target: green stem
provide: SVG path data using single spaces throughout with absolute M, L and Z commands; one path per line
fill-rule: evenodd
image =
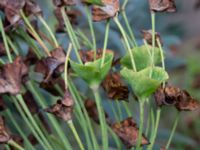
M 120 30 L 125 41 L 126 46 L 128 51 L 130 55 L 131 60 L 133 69 L 135 71 L 137 71 L 134 59 L 133 54 L 131 51 L 131 50 L 128 40 L 126 36 L 126 34 L 120 22 L 119 21 L 117 15 L 114 19 L 115 22 Z
M 128 116 L 129 117 L 133 116 L 132 115 L 131 111 L 130 111 L 128 106 L 127 103 L 128 102 L 123 101 L 122 103 Z
M 61 9 L 62 17 L 63 17 L 66 28 L 67 31 L 70 39 L 74 48 L 77 58 L 80 64 L 81 63 L 82 65 L 82 61 L 79 54 L 77 44 L 75 39 L 74 38 L 73 33 L 70 28 L 71 27 L 68 16 L 67 16 L 65 12 L 65 8 L 63 6 Z
M 92 19 L 92 17 L 89 10 L 88 6 L 85 6 L 86 13 L 88 21 L 91 34 L 93 43 L 94 56 L 94 60 L 96 60 L 96 50 L 97 52 L 96 47 L 96 38 L 94 33 L 94 29 Z
M 150 141 L 150 145 L 148 146 L 147 150 L 152 150 L 152 149 L 154 145 L 157 134 L 159 124 L 161 112 L 161 108 L 157 108 L 157 110 L 156 115 L 157 113 L 156 117 L 156 121 L 155 125 L 154 130 L 151 135 Z
M 106 52 L 108 41 L 109 32 L 110 26 L 110 21 L 108 20 L 106 24 L 105 35 L 104 41 L 103 52 L 102 56 L 101 67 L 103 67 L 105 59 Z
M 115 100 L 117 105 L 118 115 L 119 116 L 119 120 L 122 120 L 123 116 L 122 118 L 122 113 L 120 105 L 119 100 Z
M 26 150 L 24 148 L 19 145 L 19 144 L 12 140 L 9 140 L 8 144 L 14 147 L 18 150 Z
M 154 55 L 155 51 L 155 13 L 153 12 L 151 12 L 151 16 L 152 28 L 152 61 L 153 59 L 152 68 L 154 65 L 154 57 L 155 53 Z
M 68 67 L 69 57 L 72 49 L 72 45 L 70 42 L 68 49 L 65 62 L 64 71 L 64 77 L 65 85 L 65 89 L 67 89 L 68 81 L 68 77 L 67 79 L 68 74 L 67 73 Z
M 139 102 L 140 106 L 140 119 L 139 132 L 138 139 L 136 147 L 136 150 L 140 149 L 141 144 L 142 140 L 143 127 L 144 123 L 144 100 L 142 100 Z
M 72 131 L 78 143 L 81 150 L 84 150 L 84 147 L 80 139 L 78 134 L 72 121 L 68 121 L 68 124 Z
M 174 123 L 173 126 L 170 136 L 167 143 L 165 147 L 166 150 L 168 150 L 170 146 L 172 140 L 176 130 L 176 126 L 177 127 L 180 116 L 180 115 L 179 111 L 177 115 Z
M 99 117 L 101 130 L 102 134 L 102 140 L 103 150 L 108 150 L 108 144 L 109 146 L 108 140 L 108 136 L 105 117 L 105 114 L 102 107 L 101 100 L 100 96 L 98 92 L 98 89 L 92 89 L 93 91 L 96 103 Z
M 86 35 L 79 29 L 77 29 L 76 33 L 76 37 L 77 35 L 80 39 L 81 37 L 81 40 L 85 46 L 86 46 L 91 49 L 93 48 L 93 45 Z
M 13 50 L 16 56 L 17 55 L 18 57 L 19 53 L 17 49 L 8 36 L 6 36 L 8 43 Z
M 11 54 L 9 50 L 8 44 L 6 38 L 6 36 L 3 25 L 1 18 L 0 16 L 0 28 L 3 40 L 6 51 L 8 58 L 10 63 L 12 63 L 12 59 Z
M 59 45 L 51 29 L 44 19 L 43 18 L 43 17 L 39 15 L 38 17 L 39 19 L 42 23 L 49 33 L 52 39 L 53 40 L 56 47 L 56 48 L 60 46 Z

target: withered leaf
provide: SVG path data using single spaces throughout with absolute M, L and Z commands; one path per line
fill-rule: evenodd
M 23 61 L 21 57 L 17 57 L 13 63 L 7 64 L 3 66 L 0 70 L 0 93 L 9 93 L 14 95 L 19 93 L 23 77 L 27 75 L 28 74 L 28 70 L 27 66 L 23 63 Z
M 38 61 L 36 64 L 35 68 L 35 72 L 38 72 L 44 75 L 44 82 L 47 82 L 52 76 L 55 72 L 58 67 L 59 69 L 59 66 L 63 66 L 65 62 L 65 54 L 63 48 L 59 47 L 60 48 L 57 48 L 52 51 L 51 52 L 51 57 L 48 57 Z
M 113 130 L 119 137 L 127 148 L 130 148 L 136 145 L 138 140 L 139 133 L 139 129 L 138 129 L 135 121 L 131 118 L 128 118 L 118 123 L 113 124 L 111 127 Z M 149 144 L 149 142 L 147 138 L 143 135 L 142 134 L 142 139 L 141 144 L 142 146 L 145 145 Z
M 121 78 L 119 73 L 117 71 L 116 73 L 112 73 L 108 74 L 102 83 L 102 85 L 107 94 L 107 95 L 110 99 L 119 100 L 128 100 L 129 92 L 129 91 L 128 87 L 124 85 Z
M 6 50 L 3 43 L 0 42 L 0 56 L 2 56 L 6 54 Z
M 90 62 L 94 61 L 94 51 L 92 50 L 85 51 L 81 50 L 83 51 L 79 51 L 80 56 L 83 63 Z M 102 49 L 99 49 L 97 50 L 96 59 L 98 59 L 102 57 L 102 52 L 103 54 Z M 106 54 L 113 54 L 113 51 L 108 49 L 106 50 Z
M 56 31 L 59 32 L 65 32 L 65 26 L 61 11 L 61 8 L 59 7 L 57 7 L 54 12 L 56 18 L 58 22 L 58 24 L 56 26 Z M 72 25 L 77 25 L 78 23 L 77 17 L 81 15 L 81 13 L 77 10 L 65 10 L 67 17 L 68 15 L 69 20 Z
M 66 5 L 67 6 L 75 5 L 76 4 L 76 0 L 53 0 L 54 5 L 57 7 L 61 7 Z
M 149 45 L 152 45 L 152 30 L 143 30 L 141 31 L 143 35 L 143 39 L 145 39 Z M 162 42 L 160 34 L 157 32 L 155 32 L 155 38 L 156 42 L 155 43 L 156 45 L 155 46 L 159 47 L 157 40 L 157 38 L 162 46 L 163 44 L 163 42 Z
M 93 21 L 98 21 L 96 22 L 104 20 L 111 18 L 113 18 L 118 13 L 120 5 L 119 2 L 119 0 L 102 0 L 104 6 L 99 6 L 95 5 L 92 7 L 92 11 Z
M 176 10 L 175 0 L 149 0 L 150 7 L 151 11 L 158 12 L 175 12 Z
M 64 98 L 62 100 L 58 100 L 57 103 L 49 107 L 50 108 L 45 109 L 45 111 L 51 113 L 60 118 L 64 120 L 64 121 L 68 121 L 72 119 L 72 115 L 74 102 L 70 93 L 67 89 L 65 92 Z
M 37 61 L 38 60 L 36 54 L 34 53 L 32 48 L 29 48 L 28 53 L 24 59 L 24 63 L 28 66 L 35 64 Z
M 200 108 L 200 104 L 199 101 L 190 96 L 190 94 L 186 91 L 179 89 L 179 88 L 167 85 L 168 86 L 158 88 L 154 95 L 155 100 L 158 106 L 168 105 L 172 105 L 176 107 L 179 111 L 192 111 L 197 109 Z
M 101 124 L 100 123 L 97 107 L 95 101 L 88 99 L 86 100 L 85 100 L 84 104 L 90 118 L 92 118 L 92 120 L 94 120 L 97 124 Z M 109 124 L 111 124 L 111 120 L 109 118 L 108 114 L 104 111 L 105 116 L 107 124 L 111 125 Z
M 42 13 L 42 11 L 38 4 L 34 1 L 30 0 L 26 0 L 25 6 L 24 7 L 24 11 L 27 16 L 32 15 L 41 15 Z
M 0 144 L 4 144 L 8 142 L 11 138 L 10 133 L 9 135 L 8 130 L 5 126 L 5 121 L 3 116 L 0 116 Z

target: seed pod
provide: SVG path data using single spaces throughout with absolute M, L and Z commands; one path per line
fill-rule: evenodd
M 120 74 L 116 72 L 117 73 L 111 73 L 107 75 L 102 84 L 103 87 L 107 94 L 107 95 L 110 99 L 119 100 L 128 100 L 129 92 L 129 91 L 128 87 L 123 84 Z
M 18 94 L 19 94 L 21 85 L 22 83 L 23 78 L 28 74 L 28 69 L 27 67 L 22 60 L 22 58 L 21 57 L 17 57 L 13 63 L 8 64 L 4 65 L 0 71 L 0 93 L 9 93 L 13 95 Z
M 62 100 L 58 100 L 56 104 L 53 105 L 46 109 L 44 110 L 47 112 L 51 113 L 60 118 L 64 120 L 64 121 L 68 121 L 72 119 L 72 115 L 74 102 L 69 91 L 67 89 L 65 92 L 64 98 Z
M 167 12 L 172 13 L 170 12 L 175 12 L 176 10 L 175 0 L 149 0 L 150 10 L 154 12 Z
M 65 54 L 63 48 L 59 47 L 60 48 L 57 48 L 52 51 L 51 52 L 51 56 L 38 61 L 35 67 L 35 71 L 40 73 L 44 75 L 44 82 L 47 82 L 52 76 L 60 66 L 65 67 L 63 66 L 65 62 Z
M 141 31 L 143 35 L 143 39 L 145 39 L 149 45 L 152 45 L 152 30 L 143 30 Z M 162 46 L 163 44 L 163 42 L 162 42 L 160 34 L 157 32 L 155 32 L 155 38 L 156 42 L 155 43 L 156 45 L 155 46 L 159 47 L 157 40 L 157 38 Z
M 135 121 L 131 118 L 128 118 L 118 123 L 113 124 L 111 127 L 113 130 L 119 137 L 127 148 L 129 148 L 129 149 L 137 144 L 138 140 L 139 133 L 139 129 L 138 129 Z M 142 136 L 141 146 L 149 144 L 149 142 L 147 138 L 143 135 Z
M 115 17 L 117 13 L 118 13 L 120 8 L 118 7 L 120 7 L 119 0 L 102 0 L 103 4 L 103 6 L 99 6 L 95 5 L 92 7 L 92 11 L 93 21 L 99 22 L 100 21 L 107 20 L 107 19 Z

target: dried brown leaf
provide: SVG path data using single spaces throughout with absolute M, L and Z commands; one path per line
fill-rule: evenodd
M 168 12 L 172 13 L 170 12 L 175 12 L 176 10 L 175 0 L 149 0 L 150 7 L 151 11 L 158 12 Z
M 77 3 L 76 0 L 53 0 L 54 5 L 57 7 L 61 7 L 66 5 L 67 6 L 75 5 Z
M 10 133 L 9 135 L 8 130 L 5 126 L 5 121 L 3 116 L 0 116 L 0 144 L 6 144 L 11 138 Z

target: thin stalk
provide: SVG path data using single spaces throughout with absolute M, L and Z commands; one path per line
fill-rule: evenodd
M 52 31 L 49 26 L 40 14 L 38 17 L 39 19 L 42 23 L 49 33 L 52 39 L 53 40 L 56 47 L 56 48 L 60 46 L 59 45 Z
M 15 118 L 13 116 L 10 110 L 8 108 L 6 111 L 7 116 L 8 116 L 12 123 L 15 127 L 19 133 L 25 141 L 28 146 L 29 149 L 31 150 L 35 150 L 35 149 L 27 138 L 27 137 L 21 129 Z
M 156 121 L 155 125 L 154 130 L 151 135 L 150 142 L 150 144 L 147 148 L 147 150 L 152 150 L 152 149 L 154 145 L 157 134 L 159 124 L 161 112 L 161 108 L 157 108 L 157 110 L 156 115 L 157 113 L 156 117 Z
M 83 40 L 81 41 L 85 44 L 84 45 L 91 49 L 93 48 L 93 44 L 91 42 L 83 32 L 79 29 L 76 31 L 76 36 L 77 36 Z
M 27 107 L 24 101 L 22 96 L 20 94 L 16 96 L 20 105 L 21 105 L 24 110 L 24 111 L 34 127 L 38 133 L 41 137 L 42 139 L 45 143 L 49 150 L 53 150 L 53 149 L 50 144 L 48 140 L 47 142 L 47 140 L 42 132 L 35 121 Z
M 98 89 L 92 89 L 93 91 L 96 103 L 99 117 L 101 130 L 102 136 L 102 142 L 103 148 L 104 150 L 108 150 L 108 144 L 109 146 L 108 140 L 108 136 L 107 129 L 106 125 L 105 114 L 102 107 L 101 100 L 100 96 L 98 92 Z
M 180 115 L 179 111 L 177 115 L 174 123 L 173 126 L 170 136 L 167 143 L 165 147 L 166 150 L 168 150 L 170 146 L 172 140 L 176 130 L 176 126 L 177 127 L 180 116 Z
M 148 98 L 146 102 L 147 106 L 147 114 L 148 112 L 147 117 L 147 122 L 145 134 L 147 137 L 149 132 L 150 127 L 151 117 L 151 109 L 149 100 Z
M 120 139 L 118 137 L 110 127 L 108 125 L 108 130 L 111 134 L 116 144 L 117 148 L 117 150 L 121 150 L 122 148 L 120 141 Z
M 39 36 L 35 30 L 32 26 L 28 19 L 23 12 L 24 11 L 20 11 L 20 13 L 22 17 L 22 18 L 27 26 L 28 26 L 28 30 L 30 33 L 38 42 L 44 50 L 48 56 L 52 56 L 51 55 L 48 49 Z
M 108 41 L 109 32 L 110 26 L 110 21 L 108 20 L 106 24 L 105 35 L 103 49 L 102 59 L 101 63 L 101 67 L 103 67 L 105 59 L 106 52 Z
M 14 147 L 18 150 L 26 150 L 22 147 L 17 143 L 13 140 L 9 140 L 8 143 L 10 145 Z
M 122 11 L 125 10 L 125 6 L 126 7 L 129 0 L 124 0 L 124 1 L 122 5 Z
M 93 43 L 94 56 L 94 60 L 96 60 L 96 52 L 97 54 L 96 50 L 97 52 L 96 47 L 96 38 L 94 33 L 94 29 L 92 19 L 92 17 L 89 10 L 88 6 L 85 6 L 86 13 L 88 21 L 91 34 Z
M 152 30 L 152 59 L 153 61 L 154 62 L 154 57 L 155 53 L 154 55 L 155 51 L 155 41 L 156 43 L 155 38 L 155 13 L 153 12 L 151 12 L 151 16 Z M 152 68 L 154 65 L 154 63 L 153 63 L 152 64 Z
M 126 112 L 129 117 L 133 115 L 132 114 L 128 107 L 127 102 L 123 101 L 122 103 L 124 107 Z
M 118 116 L 114 106 L 112 102 L 110 100 L 109 102 L 110 106 L 109 106 L 111 109 L 113 113 L 115 120 L 120 121 L 120 120 L 119 116 Z
M 72 48 L 72 44 L 70 43 L 68 48 L 65 62 L 64 71 L 64 77 L 65 85 L 65 89 L 67 89 L 68 81 L 68 77 L 67 79 L 68 73 L 67 75 L 68 66 L 69 58 Z
M 17 55 L 18 57 L 19 53 L 17 49 L 8 36 L 6 36 L 7 41 L 10 46 L 13 50 L 15 54 L 16 55 Z
M 8 44 L 6 38 L 6 36 L 3 25 L 1 18 L 0 19 L 0 27 L 1 33 L 3 40 L 6 51 L 8 58 L 10 63 L 12 63 L 12 59 L 11 54 L 9 50 Z
M 119 119 L 120 121 L 123 117 L 122 116 L 122 113 L 119 101 L 118 100 L 114 100 L 116 101 L 118 113 Z
M 70 39 L 74 48 L 77 58 L 80 64 L 81 63 L 82 65 L 82 61 L 79 54 L 77 45 L 74 38 L 72 31 L 70 29 L 70 24 L 68 16 L 65 14 L 65 9 L 63 6 L 61 9 L 62 17 L 63 17 L 66 28 L 67 31 Z
M 144 123 L 144 100 L 142 100 L 139 102 L 140 106 L 140 119 L 139 132 L 138 139 L 136 147 L 136 150 L 140 149 L 141 144 L 142 140 L 143 127 Z
M 84 147 L 81 140 L 80 139 L 78 134 L 72 121 L 68 121 L 68 124 L 72 131 L 75 137 L 75 139 L 76 139 L 81 150 L 84 150 Z
M 68 140 L 65 135 L 60 126 L 56 120 L 55 118 L 50 115 L 47 115 L 48 118 L 51 124 L 54 128 L 58 135 L 62 141 L 65 147 L 65 149 L 70 150 L 72 150 L 72 148 Z M 39 104 L 43 109 L 46 108 L 45 100 L 35 88 L 32 82 L 30 80 L 26 85 L 33 95 L 38 102 Z
M 134 71 L 137 71 L 134 59 L 133 54 L 131 51 L 131 50 L 128 40 L 126 36 L 126 34 L 120 22 L 119 21 L 117 15 L 114 19 L 115 22 L 120 30 L 125 41 L 126 46 L 131 58 L 131 60 L 132 66 Z

